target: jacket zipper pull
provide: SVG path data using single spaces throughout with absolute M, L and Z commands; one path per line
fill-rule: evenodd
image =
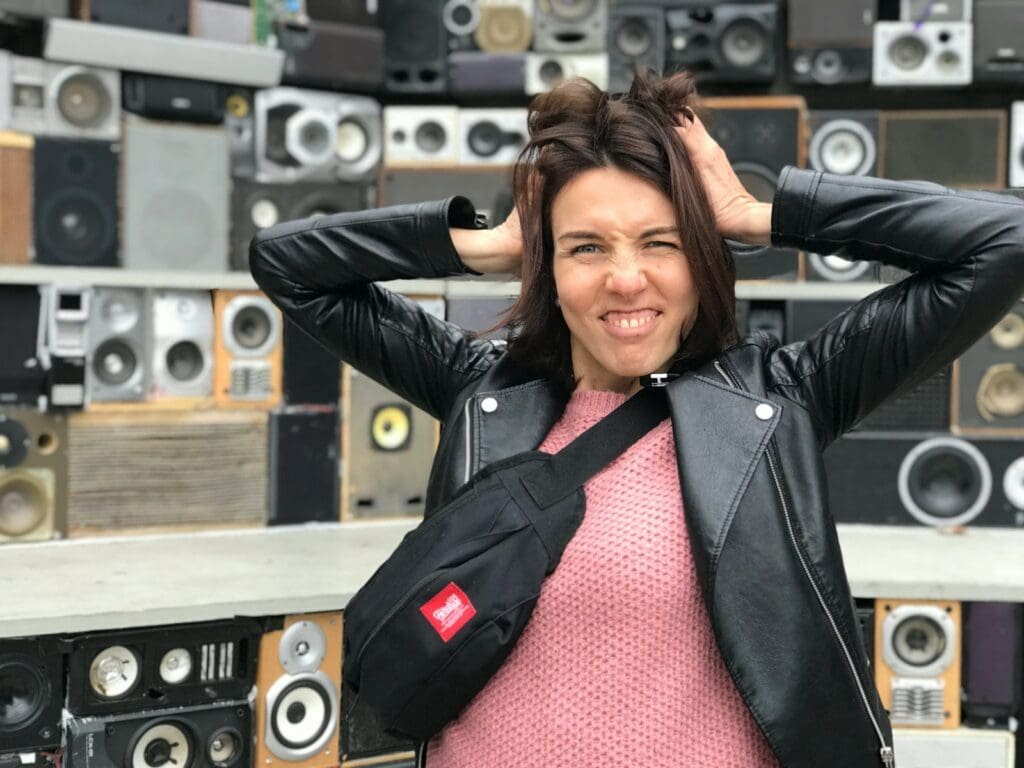
M 893 748 L 889 746 L 883 746 L 880 751 L 882 762 L 886 768 L 894 768 L 895 764 Z

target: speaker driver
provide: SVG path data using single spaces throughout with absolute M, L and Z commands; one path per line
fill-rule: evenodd
M 904 458 L 898 473 L 898 489 L 901 500 L 908 512 L 922 523 L 934 526 L 963 525 L 974 519 L 985 507 L 991 495 L 992 485 L 991 469 L 986 459 L 977 447 L 960 439 L 948 437 L 938 437 L 918 443 Z
M 990 332 L 993 344 L 1000 349 L 1009 350 L 1024 346 L 1024 316 L 1012 312 L 1002 318 Z
M 477 27 L 480 19 L 478 6 L 475 0 L 449 0 L 444 7 L 442 13 L 443 23 L 449 34 L 457 37 L 471 35 Z
M 302 672 L 312 672 L 318 669 L 322 663 L 327 651 L 327 637 L 319 625 L 311 621 L 301 621 L 292 625 L 283 633 L 279 647 L 279 660 L 283 668 L 290 674 Z
M 435 153 L 441 150 L 445 146 L 447 139 L 447 134 L 443 126 L 438 122 L 431 120 L 427 120 L 417 127 L 414 136 L 414 142 L 421 151 L 428 153 Z
M 513 53 L 527 51 L 532 37 L 532 22 L 520 7 L 487 6 L 480 9 L 480 21 L 474 33 L 474 39 L 480 48 L 489 53 Z
M 1024 457 L 1020 457 L 1011 463 L 1004 474 L 1003 481 L 1003 490 L 1006 497 L 1015 509 L 1024 510 Z
M 252 223 L 259 229 L 266 228 L 272 226 L 280 221 L 280 211 L 276 203 L 271 198 L 261 198 L 252 203 L 249 212 Z
M 30 444 L 29 434 L 23 425 L 18 421 L 6 418 L 0 418 L 0 468 L 10 469 L 19 466 L 27 457 Z
M 498 125 L 490 121 L 482 121 L 475 124 L 470 130 L 468 136 L 468 143 L 473 152 L 482 157 L 489 157 L 497 154 L 504 145 L 504 134 Z
M 72 70 L 58 81 L 55 88 L 57 107 L 62 116 L 70 123 L 78 127 L 87 128 L 101 126 L 108 118 L 111 111 L 111 100 L 106 88 L 96 75 L 82 68 L 72 68 Z
M 364 157 L 370 144 L 370 140 L 364 125 L 354 120 L 343 120 L 337 127 L 335 152 L 339 159 L 347 163 L 353 163 Z
M 28 723 L 38 717 L 50 698 L 49 684 L 37 667 L 21 662 L 17 658 L 0 663 L 0 734 L 20 730 Z
M 811 167 L 831 173 L 846 175 L 863 175 L 869 170 L 875 161 L 876 152 L 875 143 L 868 129 L 862 124 L 852 120 L 841 119 L 832 121 L 824 125 L 813 135 L 809 149 Z
M 262 308 L 257 306 L 248 306 L 237 312 L 232 322 L 231 333 L 233 340 L 238 346 L 250 351 L 259 349 L 266 343 L 272 332 L 273 325 L 270 318 Z
M 337 146 L 336 126 L 327 115 L 319 111 L 310 109 L 302 109 L 288 119 L 285 129 L 285 145 L 288 153 L 302 165 L 321 165 L 330 161 Z
M 913 667 L 925 667 L 935 663 L 946 651 L 946 636 L 942 628 L 932 618 L 922 615 L 912 615 L 897 624 L 893 634 L 893 648 L 897 656 L 904 662 Z
M 615 36 L 615 46 L 625 56 L 634 58 L 642 56 L 650 50 L 653 44 L 653 40 L 650 29 L 642 20 L 635 18 L 629 18 L 621 25 Z
M 89 683 L 92 690 L 99 697 L 105 699 L 115 699 L 130 693 L 140 681 L 140 663 L 135 653 L 123 646 L 112 646 L 103 650 L 94 657 L 89 669 Z
M 720 44 L 723 58 L 732 66 L 738 68 L 748 68 L 756 64 L 764 58 L 768 44 L 764 28 L 750 19 L 741 19 L 732 23 L 723 31 Z
M 411 439 L 412 424 L 411 413 L 407 406 L 401 405 L 385 405 L 375 409 L 371 421 L 371 434 L 372 446 L 377 450 L 390 452 L 400 450 L 406 447 Z
M 166 353 L 166 366 L 169 373 L 176 381 L 187 382 L 196 379 L 204 369 L 204 360 L 202 352 L 196 343 L 189 341 L 181 341 L 172 345 Z
M 1006 363 L 992 366 L 988 368 L 978 386 L 976 399 L 978 411 L 987 421 L 994 422 L 1000 417 L 1009 418 L 1016 417 L 1024 413 L 1024 374 L 1014 363 Z
M 0 535 L 11 537 L 23 537 L 39 527 L 45 520 L 50 500 L 50 494 L 40 475 L 42 471 L 16 470 L 0 475 Z
M 106 208 L 102 206 L 85 191 L 73 188 L 67 188 L 46 199 L 40 214 L 41 227 L 37 234 L 48 253 L 65 254 L 64 260 L 79 265 L 89 265 L 103 258 L 106 252 L 111 246 L 117 232 Z
M 927 45 L 918 37 L 907 34 L 894 40 L 890 46 L 888 53 L 890 59 L 897 68 L 907 71 L 918 69 L 923 64 L 928 52 Z
M 322 740 L 332 726 L 333 701 L 319 680 L 314 678 L 295 680 L 283 689 L 275 701 L 269 716 L 274 735 L 279 743 L 289 750 L 307 750 Z
M 189 733 L 175 721 L 166 720 L 155 723 L 147 724 L 133 739 L 128 749 L 128 768 L 166 768 L 171 765 L 175 768 L 190 768 L 194 758 L 194 751 Z
M 119 386 L 130 380 L 138 369 L 138 362 L 136 356 L 128 343 L 121 339 L 109 339 L 101 344 L 94 352 L 93 361 L 93 370 L 98 379 L 107 386 Z
M 212 735 L 207 746 L 207 760 L 216 768 L 228 768 L 237 763 L 244 749 L 241 735 L 233 728 L 222 728 Z
M 193 667 L 191 654 L 186 648 L 176 648 L 166 652 L 160 662 L 159 671 L 160 677 L 164 682 L 175 685 L 183 682 L 189 678 Z
M 595 11 L 598 0 L 549 0 L 549 12 L 554 16 L 560 19 L 573 21 L 581 19 L 590 15 Z
M 872 263 L 867 261 L 853 261 L 834 255 L 822 255 L 814 253 L 808 253 L 812 269 L 832 281 L 841 282 L 858 280 L 872 270 Z

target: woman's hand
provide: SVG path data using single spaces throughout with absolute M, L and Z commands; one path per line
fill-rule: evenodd
M 518 212 L 514 207 L 512 211 L 503 223 L 489 230 L 449 229 L 452 242 L 463 263 L 471 269 L 483 273 L 502 273 L 518 276 L 521 268 L 523 247 Z
M 676 130 L 702 180 L 714 213 L 718 231 L 724 237 L 750 244 L 770 245 L 771 204 L 757 201 L 743 186 L 732 167 L 723 149 L 710 135 L 698 117 L 683 115 L 682 126 L 677 126 Z

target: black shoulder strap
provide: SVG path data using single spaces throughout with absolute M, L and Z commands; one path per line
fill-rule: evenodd
M 644 387 L 599 422 L 576 438 L 541 467 L 523 478 L 523 484 L 539 506 L 545 508 L 575 491 L 668 416 L 668 407 L 665 387 Z

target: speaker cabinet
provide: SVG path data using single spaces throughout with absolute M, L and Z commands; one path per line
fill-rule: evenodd
M 506 166 L 513 165 L 528 139 L 527 110 L 514 108 L 461 109 L 459 115 L 460 136 L 459 161 L 462 165 L 493 165 Z
M 242 88 L 232 88 L 226 91 L 224 122 L 225 130 L 228 136 L 231 176 L 237 179 L 253 179 L 256 173 L 254 95 L 251 90 Z
M 870 82 L 872 68 L 873 25 L 876 19 L 877 4 L 875 0 L 841 0 L 826 4 L 811 0 L 789 0 L 787 11 L 789 63 L 789 76 L 793 83 L 827 85 L 865 83 Z
M 1021 604 L 998 602 L 974 602 L 965 605 L 963 665 L 964 694 L 963 699 L 964 717 L 966 721 L 984 725 L 994 721 L 1006 723 L 1021 710 L 1024 675 L 1024 608 Z
M 875 672 L 877 685 L 883 706 L 889 711 L 893 725 L 911 725 L 925 727 L 955 728 L 960 725 L 961 642 L 962 636 L 961 606 L 959 602 L 922 600 L 910 601 L 879 599 L 876 603 Z
M 315 404 L 337 406 L 340 399 L 341 364 L 338 358 L 290 320 L 285 317 L 283 355 L 283 394 L 285 405 L 306 405 Z
M 392 0 L 381 5 L 381 23 L 384 31 L 386 56 L 384 65 L 385 89 L 393 93 L 443 93 L 446 86 L 447 33 L 443 23 L 441 2 L 424 3 L 419 0 Z
M 534 0 L 477 0 L 479 11 L 479 21 L 473 35 L 476 45 L 483 51 L 498 54 L 526 52 L 530 47 L 534 32 Z
M 50 540 L 63 536 L 66 530 L 68 473 L 67 430 L 65 417 L 58 413 L 44 414 L 29 408 L 0 407 L 0 543 Z M 3 733 L 3 718 L 0 716 L 0 733 Z
M 815 170 L 842 175 L 877 175 L 879 121 L 877 112 L 866 110 L 827 110 L 809 112 L 808 117 L 810 140 L 808 155 L 809 166 Z
M 45 61 L 11 54 L 0 50 L 0 128 L 41 135 L 114 140 L 119 137 L 120 103 L 120 75 L 115 70 Z
M 367 376 L 346 365 L 343 370 L 343 458 L 342 520 L 375 518 L 418 517 L 423 516 L 427 481 L 437 443 L 438 426 L 436 421 Z
M 161 531 L 202 530 L 262 526 L 266 518 L 267 458 L 267 414 L 260 412 L 214 410 L 204 411 L 162 411 L 126 408 L 110 412 L 87 411 L 71 414 L 69 428 L 69 525 L 73 536 Z
M 753 196 L 763 202 L 772 202 L 780 172 L 787 165 L 806 167 L 807 125 L 807 109 L 802 97 L 779 96 L 775 97 L 720 97 L 704 99 L 705 105 L 714 112 L 707 129 L 725 151 L 740 180 Z M 790 249 L 747 245 L 730 241 L 729 245 L 736 260 L 737 278 L 743 280 L 759 279 L 792 281 L 800 278 L 802 270 L 798 251 Z
M 252 42 L 254 22 L 253 12 L 249 3 L 241 5 L 220 0 L 194 0 L 193 29 L 192 34 L 197 37 L 231 44 L 244 45 Z
M 415 743 L 406 739 L 387 734 L 381 726 L 373 710 L 342 680 L 342 723 L 340 745 L 343 768 L 358 768 L 362 766 L 392 766 L 396 768 L 415 768 Z
M 150 386 L 149 363 L 151 358 L 150 337 L 151 332 L 145 293 L 142 289 L 124 288 L 95 288 L 93 296 L 93 306 L 89 322 L 86 379 L 87 398 L 91 402 L 124 402 L 144 400 Z
M 34 258 L 38 264 L 92 267 L 118 266 L 118 145 L 103 141 L 41 137 L 36 137 L 33 163 L 33 218 Z
M 238 180 L 233 184 L 232 201 L 232 243 L 231 266 L 233 270 L 249 272 L 249 248 L 251 240 L 259 230 L 280 222 L 348 211 L 358 211 L 372 206 L 376 192 L 367 185 L 339 182 L 304 182 L 268 184 Z
M 967 21 L 936 22 L 888 21 L 874 24 L 874 48 L 872 83 L 877 86 L 949 86 L 969 85 L 972 80 L 973 25 Z
M 254 620 L 230 620 L 83 634 L 65 639 L 68 650 L 68 710 L 76 716 L 133 713 L 143 710 L 194 705 L 246 697 L 254 683 L 257 650 L 261 629 Z
M 608 90 L 609 74 L 609 57 L 607 53 L 584 54 L 557 54 L 527 53 L 526 58 L 526 94 L 533 95 L 549 91 L 564 80 L 576 77 L 581 77 L 589 80 L 603 90 Z
M 46 362 L 49 373 L 49 405 L 57 407 L 81 407 L 85 400 L 87 334 L 91 312 L 92 289 L 51 284 L 40 287 L 46 330 L 40 355 Z
M 654 4 L 645 5 L 617 4 L 609 9 L 610 16 L 608 30 L 607 50 L 609 57 L 609 92 L 627 92 L 632 82 L 635 67 L 654 69 L 659 74 L 665 67 L 666 34 L 664 9 Z
M 307 24 L 299 25 L 278 21 L 275 26 L 277 46 L 287 53 L 281 82 L 291 85 L 337 90 L 378 91 L 384 83 L 384 31 L 375 27 L 316 20 L 310 20 Z
M 458 51 L 450 54 L 448 61 L 449 91 L 452 96 L 518 95 L 525 93 L 525 77 L 526 55 L 522 53 L 504 54 L 492 54 L 476 51 Z
M 379 26 L 380 22 L 379 11 L 379 0 L 305 0 L 306 11 L 312 19 L 347 24 L 367 26 Z
M 189 33 L 191 0 L 102 0 L 77 0 L 81 20 L 117 26 L 123 26 L 163 33 L 185 35 Z
M 34 138 L 30 135 L 0 130 L 0 234 L 0 264 L 28 264 L 31 246 L 33 156 Z
M 533 50 L 570 53 L 583 52 L 600 52 L 605 50 L 608 25 L 608 9 L 606 0 L 537 0 L 535 8 Z
M 973 22 L 974 26 L 973 81 L 984 83 L 1024 83 L 1024 46 L 1016 32 L 1024 27 L 1024 5 L 1016 0 L 974 0 Z
M 214 338 L 214 398 L 219 408 L 271 408 L 281 400 L 282 342 L 283 335 L 281 314 L 266 296 L 256 291 L 242 292 L 219 290 L 214 292 L 215 331 Z
M 1013 102 L 1011 107 L 1012 121 L 1010 146 L 1009 181 L 1011 187 L 1024 187 L 1024 101 Z
M 61 17 L 68 17 L 70 9 L 70 0 L 0 0 L 0 11 L 14 15 L 32 18 Z
M 249 702 L 244 700 L 92 718 L 71 718 L 67 724 L 67 743 L 65 757 L 69 768 L 99 768 L 112 765 L 141 766 L 164 760 L 171 765 L 210 768 L 244 768 L 252 763 L 252 723 Z
M 341 443 L 338 406 L 300 406 L 270 413 L 269 438 L 270 469 L 269 490 L 269 524 L 274 525 L 338 521 L 340 512 L 339 499 L 339 464 Z
M 124 212 L 125 266 L 129 268 L 221 272 L 227 271 L 229 215 L 229 155 L 227 135 L 222 128 L 148 121 L 137 118 L 125 121 L 124 144 Z
M 955 425 L 965 434 L 1012 434 L 1024 438 L 1024 301 L 1018 301 L 1014 308 L 983 337 L 965 352 L 954 364 L 954 376 L 956 395 Z
M 435 169 L 384 169 L 378 189 L 378 206 L 386 206 L 440 199 L 454 195 L 462 195 L 470 199 L 478 213 L 485 215 L 492 225 L 500 223 L 512 210 L 511 182 L 508 168 L 488 167 L 471 168 L 453 167 L 444 167 Z
M 342 643 L 342 613 L 323 613 L 288 616 L 282 629 L 265 633 L 260 644 L 255 714 L 257 733 L 254 766 L 292 765 L 296 768 L 325 768 L 338 764 Z
M 0 336 L 0 406 L 22 404 L 37 407 L 46 390 L 46 368 L 38 356 L 43 336 L 43 327 L 40 322 L 41 297 L 38 287 L 27 285 L 0 285 L 0 304 L 3 308 L 4 331 Z
M 985 730 L 962 728 L 943 731 L 912 728 L 893 728 L 894 753 L 898 756 L 900 766 L 926 766 L 930 768 L 958 768 L 967 764 L 974 768 L 1011 768 L 1015 765 L 1014 756 L 1014 734 L 1005 730 Z
M 670 71 L 686 70 L 694 73 L 700 80 L 710 82 L 772 82 L 776 71 L 776 43 L 778 23 L 778 3 L 720 3 L 693 8 L 670 8 L 666 10 L 667 36 L 666 68 Z
M 381 159 L 381 109 L 379 103 L 367 97 L 291 88 L 276 88 L 257 91 L 255 103 L 255 150 L 258 181 L 277 182 L 324 180 L 360 181 L 370 179 L 375 175 Z
M 482 333 L 500 323 L 505 313 L 514 304 L 515 298 L 451 297 L 446 301 L 446 320 L 465 330 L 489 339 L 506 339 L 508 335 L 508 327 L 502 327 L 488 333 Z
M 459 153 L 458 148 L 459 107 L 441 106 L 386 106 L 384 110 L 384 165 L 390 168 L 430 165 L 457 165 Z
M 154 290 L 149 297 L 153 338 L 152 349 L 152 398 L 162 400 L 177 398 L 210 398 L 213 394 L 213 366 L 214 317 L 210 293 L 203 291 Z
M 879 126 L 879 175 L 885 178 L 926 180 L 953 187 L 984 189 L 1003 189 L 1006 185 L 1007 118 L 1005 110 L 918 111 L 881 111 Z
M 57 751 L 61 745 L 62 737 L 61 717 L 64 698 L 64 657 L 55 638 L 0 639 L 0 679 L 3 683 L 4 705 L 0 712 L 0 734 L 5 752 Z
M 124 73 L 122 77 L 122 88 L 123 106 L 126 111 L 146 117 L 164 120 L 215 124 L 224 122 L 225 98 L 221 84 L 187 79 L 132 73 Z
M 736 316 L 738 332 L 741 338 L 751 335 L 757 332 L 763 332 L 775 337 L 780 343 L 784 343 L 786 336 L 786 312 L 784 302 L 773 300 L 747 300 L 737 299 L 736 304 Z
M 1024 526 L 1024 443 L 1014 440 L 976 437 L 969 440 L 944 433 L 888 432 L 852 432 L 838 440 L 824 452 L 829 488 L 830 508 L 837 522 L 954 528 L 966 525 L 1011 528 Z

